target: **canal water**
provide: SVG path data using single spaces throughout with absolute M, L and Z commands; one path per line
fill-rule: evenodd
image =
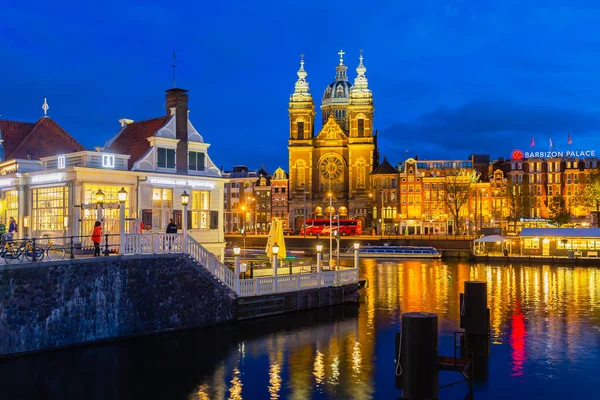
M 379 262 L 363 259 L 360 274 L 369 281 L 358 306 L 339 306 L 222 326 L 118 341 L 107 344 L 81 347 L 0 361 L 0 399 L 397 399 L 401 393 L 395 388 L 394 335 L 400 330 L 401 313 L 411 311 L 436 312 L 439 318 L 440 354 L 451 355 L 453 350 L 453 332 L 459 329 L 459 296 L 465 280 L 487 280 L 491 320 L 491 342 L 487 376 L 475 386 L 475 399 L 579 399 L 596 397 L 600 359 L 600 268 L 539 265 L 489 265 L 442 261 Z M 468 384 L 460 383 L 440 391 L 440 399 L 464 399 L 468 392 Z M 459 373 L 441 372 L 440 386 L 460 380 Z

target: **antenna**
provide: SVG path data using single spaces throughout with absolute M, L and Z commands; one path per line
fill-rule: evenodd
M 176 67 L 177 69 L 176 60 L 176 54 L 177 53 L 173 52 L 173 62 L 172 66 L 173 70 L 173 74 L 172 83 L 174 89 L 176 86 Z

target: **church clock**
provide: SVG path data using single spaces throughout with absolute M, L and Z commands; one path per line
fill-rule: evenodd
M 323 159 L 320 164 L 320 169 L 321 175 L 325 178 L 330 180 L 338 178 L 341 174 L 343 169 L 343 165 L 342 161 L 338 158 L 334 156 L 328 156 Z

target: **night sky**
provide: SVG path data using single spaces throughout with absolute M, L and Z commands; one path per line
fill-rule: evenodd
M 41 106 L 47 96 L 50 116 L 89 149 L 101 144 L 119 129 L 118 118 L 141 120 L 164 115 L 164 90 L 172 86 L 172 53 L 177 52 L 177 86 L 190 90 L 190 116 L 195 127 L 211 145 L 209 153 L 216 165 L 229 169 L 236 163 L 258 168 L 263 164 L 271 173 L 279 164 L 287 170 L 288 101 L 296 80 L 300 53 L 304 53 L 310 87 L 318 109 L 326 85 L 334 79 L 339 49 L 343 49 L 350 79 L 354 80 L 359 50 L 363 49 L 370 87 L 375 99 L 375 127 L 379 129 L 381 154 L 394 164 L 403 160 L 405 154 L 423 159 L 464 159 L 471 153 L 489 154 L 492 158 L 509 156 L 513 148 L 528 150 L 533 135 L 537 151 L 548 150 L 550 134 L 557 150 L 567 150 L 567 135 L 570 131 L 574 149 L 599 149 L 600 55 L 600 2 L 483 0 L 411 1 L 387 0 L 369 1 L 222 1 L 176 2 L 156 1 L 50 2 L 9 0 L 1 6 L 0 119 L 34 122 L 43 114 Z M 321 127 L 319 111 L 315 131 Z

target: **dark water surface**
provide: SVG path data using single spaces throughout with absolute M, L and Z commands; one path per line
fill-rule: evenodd
M 370 279 L 360 306 L 341 306 L 204 329 L 118 341 L 108 344 L 75 348 L 0 361 L 0 399 L 372 399 L 397 399 L 401 394 L 394 387 L 394 335 L 400 328 L 401 313 L 409 311 L 427 311 L 439 314 L 440 354 L 452 355 L 453 332 L 459 329 L 459 295 L 466 279 L 487 280 L 492 332 L 489 368 L 485 382 L 475 385 L 475 399 L 576 399 L 597 398 L 600 367 L 600 268 L 521 265 L 505 266 L 471 265 L 466 263 L 430 261 L 382 262 L 364 260 L 361 266 L 361 276 Z M 440 391 L 440 399 L 463 399 L 469 387 L 463 383 Z M 461 379 L 457 373 L 441 372 L 440 385 Z

